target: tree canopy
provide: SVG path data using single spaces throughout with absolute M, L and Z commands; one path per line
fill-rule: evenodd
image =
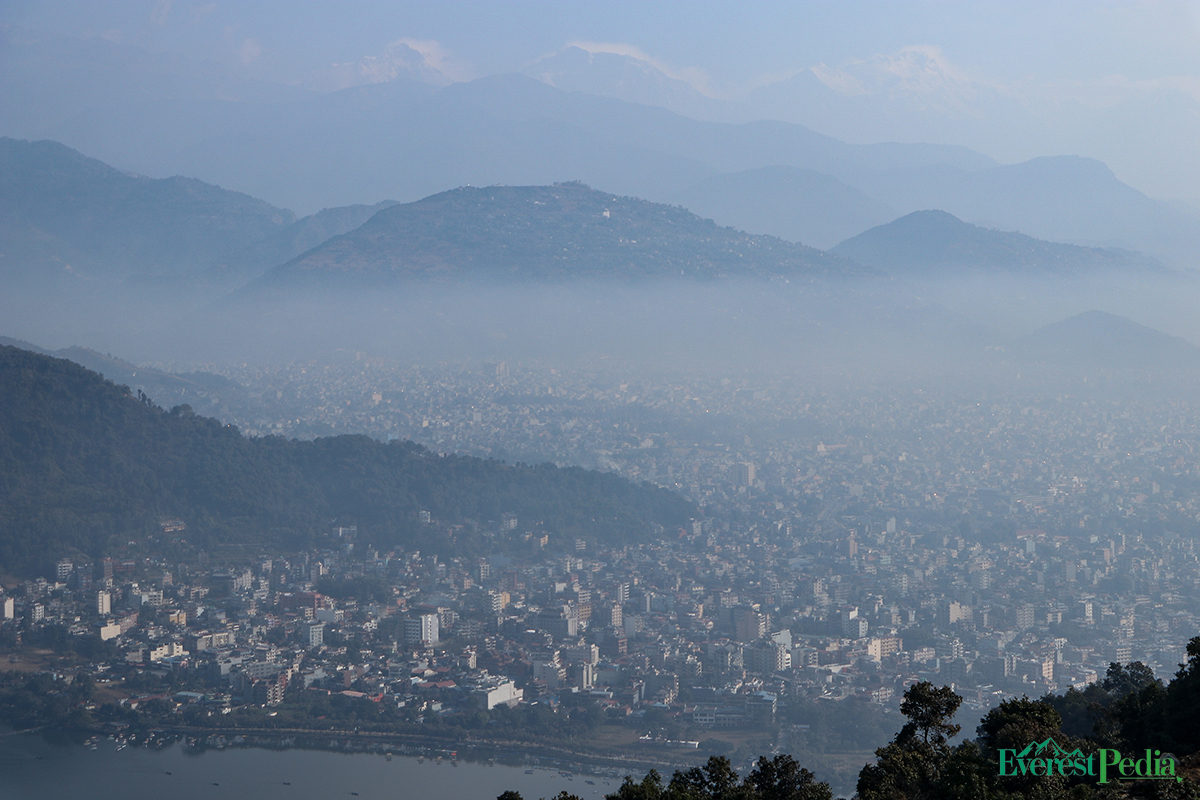
M 1165 687 L 1143 663 L 1112 664 L 1105 678 L 1082 691 L 1074 689 L 1039 699 L 1009 698 L 990 710 L 981 720 L 974 739 L 953 743 L 962 726 L 952 721 L 963 700 L 951 688 L 921 681 L 906 690 L 900 707 L 907 720 L 893 740 L 876 751 L 876 760 L 861 769 L 854 800 L 1115 800 L 1132 797 L 1160 800 L 1200 800 L 1200 787 L 1192 774 L 1200 754 L 1200 738 L 1195 723 L 1200 716 L 1200 640 L 1198 636 L 1187 645 L 1188 660 Z M 787 754 L 760 758 L 742 781 L 726 758 L 712 756 L 705 765 L 676 772 L 668 783 L 653 769 L 640 782 L 630 778 L 604 800 L 831 800 L 830 788 Z M 1005 751 L 1010 764 L 1016 756 L 1043 753 L 1068 763 L 1079 754 L 1095 754 L 1104 747 L 1138 759 L 1148 751 L 1177 755 L 1170 780 L 1116 780 L 1102 785 L 1095 776 L 1072 769 L 1044 772 L 1014 769 L 1000 774 L 1000 752 Z M 498 800 L 521 800 L 519 795 L 509 791 Z M 579 800 L 564 792 L 553 800 Z M 1091 729 L 1085 735 L 1078 732 L 1085 724 Z
M 605 800 L 832 800 L 832 793 L 827 783 L 817 781 L 811 772 L 801 767 L 790 755 L 782 754 L 772 757 L 761 756 L 743 781 L 724 756 L 713 756 L 703 765 L 676 772 L 665 786 L 659 773 L 653 769 L 639 782 L 628 776 L 616 791 L 606 796 Z M 500 795 L 497 800 L 522 800 L 520 793 L 509 790 Z M 552 800 L 581 800 L 565 791 Z

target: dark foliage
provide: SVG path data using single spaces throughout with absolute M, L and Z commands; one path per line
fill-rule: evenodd
M 606 796 L 605 800 L 831 800 L 832 794 L 828 784 L 816 781 L 811 772 L 799 766 L 790 755 L 778 755 L 772 758 L 761 757 L 744 780 L 740 781 L 729 760 L 719 756 L 711 756 L 704 766 L 675 772 L 669 783 L 664 786 L 660 774 L 653 769 L 638 783 L 628 776 L 617 791 Z M 520 794 L 510 790 L 500 795 L 496 800 L 521 800 Z M 563 792 L 552 800 L 580 800 L 576 796 Z
M 1184 772 L 1184 781 L 1114 781 L 1101 785 L 1095 777 L 1076 773 L 1037 774 L 1017 770 L 1002 776 L 998 767 L 1000 752 L 1018 753 L 1034 749 L 1052 759 L 1060 753 L 1096 754 L 1101 747 L 1139 756 L 1149 748 L 1188 756 L 1200 747 L 1194 722 L 1200 715 L 1200 694 L 1195 691 L 1194 676 L 1200 673 L 1200 637 L 1188 644 L 1189 661 L 1165 688 L 1143 664 L 1111 665 L 1105 680 L 1089 689 L 1033 700 L 1023 697 L 1006 700 L 987 714 L 976 729 L 977 738 L 951 747 L 946 737 L 959 730 L 950 721 L 960 701 L 948 687 L 936 688 L 925 682 L 907 690 L 902 708 L 909 721 L 890 744 L 876 751 L 878 761 L 863 768 L 858 783 L 858 800 L 916 800 L 920 798 L 967 798 L 982 800 L 1015 800 L 1019 798 L 1072 798 L 1079 800 L 1126 797 L 1189 798 L 1200 796 L 1200 790 Z
M 934 687 L 931 683 L 923 682 L 909 687 L 900 708 L 908 720 L 892 742 L 876 751 L 877 763 L 863 768 L 858 781 L 858 796 L 864 800 L 923 797 L 929 793 L 928 787 L 942 783 L 944 770 L 953 752 L 947 740 L 959 731 L 961 727 L 950 722 L 962 700 L 948 687 Z
M 316 587 L 321 594 L 340 599 L 352 598 L 364 603 L 388 601 L 392 596 L 392 588 L 387 582 L 380 578 L 363 576 L 357 577 L 340 577 L 329 576 L 321 578 Z
M 83 707 L 91 698 L 94 684 L 89 676 L 81 676 L 71 682 L 49 673 L 30 675 L 18 672 L 0 676 L 0 722 L 18 730 L 41 726 L 64 728 L 78 727 L 87 719 Z

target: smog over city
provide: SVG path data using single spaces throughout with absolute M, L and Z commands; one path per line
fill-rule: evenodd
M 748 800 L 1200 796 L 1200 5 L 1195 2 L 887 3 L 220 2 L 15 0 L 0 7 L 0 797 L 446 797 L 452 800 Z

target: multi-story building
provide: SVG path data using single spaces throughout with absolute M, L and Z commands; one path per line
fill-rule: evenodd
M 310 648 L 323 646 L 324 640 L 324 632 L 326 623 L 321 621 L 307 623 L 305 626 L 305 633 L 308 647 Z
M 405 642 L 409 644 L 434 645 L 439 642 L 439 622 L 437 613 L 427 613 L 405 618 L 402 623 L 402 634 Z

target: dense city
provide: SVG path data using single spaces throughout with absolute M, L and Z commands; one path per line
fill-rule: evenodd
M 161 721 L 210 725 L 253 708 L 260 722 L 298 704 L 328 728 L 332 700 L 355 709 L 355 727 L 377 716 L 404 732 L 451 723 L 463 735 L 486 738 L 488 721 L 521 728 L 519 713 L 537 712 L 524 733 L 556 731 L 579 749 L 653 760 L 656 754 L 704 751 L 747 755 L 784 747 L 803 752 L 817 729 L 857 728 L 837 733 L 842 749 L 867 753 L 891 735 L 905 688 L 923 680 L 952 687 L 965 699 L 962 717 L 976 719 L 1006 697 L 1058 693 L 1102 680 L 1110 663 L 1143 662 L 1165 680 L 1185 658 L 1184 645 L 1196 632 L 1197 435 L 1186 404 L 1061 395 L 1043 399 L 983 391 L 953 394 L 914 387 L 837 392 L 767 379 L 649 379 L 506 365 L 400 369 L 361 359 L 226 374 L 244 387 L 238 407 L 218 398 L 195 398 L 197 412 L 218 415 L 252 435 L 308 436 L 350 432 L 415 440 L 435 450 L 589 466 L 672 487 L 697 503 L 698 517 L 680 529 L 638 532 L 626 546 L 567 537 L 514 514 L 474 522 L 488 553 L 380 551 L 352 519 L 332 520 L 312 550 L 298 553 L 244 552 L 226 543 L 210 552 L 189 541 L 188 519 L 163 519 L 156 535 L 96 564 L 64 558 L 53 575 L 11 587 L 0 598 L 1 631 L 10 641 L 36 641 L 50 627 L 104 645 L 90 669 L 110 721 L 153 703 Z M 421 524 L 453 541 L 455 530 L 422 511 Z

